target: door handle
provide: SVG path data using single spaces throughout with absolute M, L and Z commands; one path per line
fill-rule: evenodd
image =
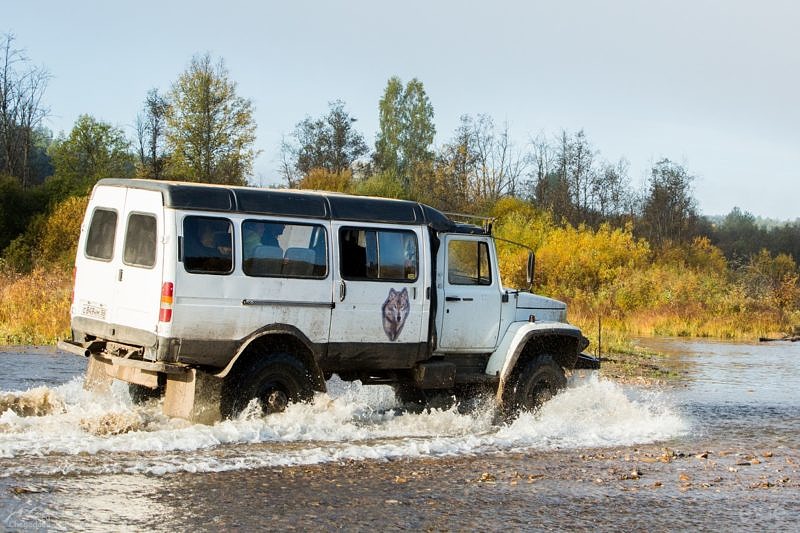
M 118 282 L 121 282 L 123 278 L 123 269 L 119 269 L 118 272 Z
M 447 296 L 446 298 L 445 296 L 445 301 L 452 302 L 462 301 L 463 300 L 459 297 L 451 296 Z
M 340 302 L 343 302 L 346 296 L 346 284 L 344 280 L 340 280 L 339 292 L 339 296 Z

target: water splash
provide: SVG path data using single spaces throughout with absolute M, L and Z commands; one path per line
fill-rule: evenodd
M 534 414 L 523 414 L 511 423 L 496 423 L 496 414 L 489 403 L 468 412 L 461 412 L 457 406 L 414 413 L 401 411 L 390 387 L 368 386 L 331 379 L 328 394 L 318 394 L 312 403 L 291 406 L 283 413 L 262 418 L 254 404 L 236 419 L 223 421 L 208 427 L 162 416 L 157 405 L 133 406 L 123 383 L 116 383 L 109 394 L 84 392 L 80 378 L 46 391 L 61 407 L 39 417 L 22 416 L 9 407 L 0 414 L 0 459 L 0 477 L 25 474 L 139 472 L 157 474 L 180 471 L 216 471 L 348 460 L 457 455 L 535 449 L 596 447 L 645 443 L 672 438 L 688 431 L 689 425 L 662 395 L 642 393 L 595 377 L 577 380 Z
M 47 387 L 42 386 L 24 392 L 14 393 L 4 393 L 0 394 L 0 413 L 10 410 L 20 416 L 44 416 L 63 409 L 63 403 L 55 392 Z

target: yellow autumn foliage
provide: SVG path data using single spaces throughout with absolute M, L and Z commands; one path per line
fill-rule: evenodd
M 69 312 L 72 283 L 72 272 L 58 269 L 46 270 L 38 267 L 29 274 L 23 275 L 0 273 L 0 343 L 9 344 L 52 344 L 58 339 L 66 337 L 69 332 Z
M 352 172 L 348 170 L 336 173 L 320 168 L 314 168 L 306 175 L 301 179 L 298 185 L 299 189 L 340 192 L 348 192 L 352 185 Z
M 619 229 L 606 224 L 597 228 L 556 225 L 551 215 L 521 200 L 506 198 L 496 202 L 489 214 L 496 218 L 494 225 L 502 281 L 506 287 L 526 288 L 528 250 L 499 239 L 522 243 L 536 252 L 535 292 L 567 302 L 570 321 L 581 327 L 589 338 L 596 342 L 598 326 L 602 325 L 603 349 L 623 347 L 628 338 L 639 335 L 704 336 L 731 338 L 753 338 L 789 330 L 800 322 L 800 277 L 796 263 L 790 256 L 762 251 L 743 265 L 732 269 L 719 249 L 706 238 L 699 238 L 689 245 L 673 245 L 654 252 L 647 241 L 636 237 L 630 224 Z M 68 334 L 72 263 L 87 198 L 71 198 L 58 205 L 37 224 L 32 273 L 25 275 L 0 271 L 0 343 L 46 343 Z M 374 192 L 371 187 L 390 197 L 380 176 L 356 183 L 349 174 L 310 173 L 303 182 L 304 187 L 341 191 Z
M 499 202 L 492 213 L 500 219 L 495 223 L 496 236 L 525 244 L 536 251 L 535 292 L 567 301 L 570 321 L 582 327 L 590 337 L 598 330 L 598 320 L 606 332 L 603 337 L 621 339 L 636 335 L 704 336 L 735 338 L 752 338 L 787 330 L 800 320 L 800 288 L 796 266 L 789 256 L 772 257 L 765 251 L 755 257 L 739 273 L 731 271 L 723 253 L 704 236 L 687 245 L 673 245 L 654 254 L 647 241 L 634 237 L 632 226 L 615 228 L 605 224 L 596 229 L 585 226 L 556 226 L 549 216 L 520 201 Z M 524 287 L 527 250 L 500 242 L 498 249 L 502 278 L 505 286 Z
M 88 195 L 79 197 L 70 197 L 58 204 L 47 218 L 43 226 L 41 235 L 36 247 L 35 263 L 40 266 L 47 266 L 69 271 L 74 263 L 81 225 L 88 202 Z

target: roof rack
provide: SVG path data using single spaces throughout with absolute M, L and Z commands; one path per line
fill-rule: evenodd
M 464 213 L 444 212 L 442 213 L 454 222 L 463 224 L 476 225 L 482 227 L 487 234 L 491 235 L 492 231 L 492 226 L 497 217 L 490 217 L 467 214 Z

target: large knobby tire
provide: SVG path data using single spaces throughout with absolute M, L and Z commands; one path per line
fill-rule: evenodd
M 129 383 L 128 388 L 132 403 L 135 405 L 140 405 L 146 403 L 151 400 L 158 400 L 164 395 L 165 385 L 161 384 L 155 388 L 150 388 L 139 384 Z
M 566 379 L 563 368 L 556 363 L 551 355 L 540 355 L 523 364 L 520 371 L 512 382 L 511 387 L 505 395 L 504 407 L 508 414 L 515 415 L 522 411 L 534 411 L 555 395 L 566 386 Z
M 424 391 L 410 384 L 404 383 L 392 385 L 397 401 L 405 408 L 410 408 L 413 410 L 421 409 L 425 406 L 427 401 Z
M 312 382 L 308 371 L 300 360 L 288 353 L 280 352 L 261 355 L 237 371 L 226 377 L 223 390 L 222 407 L 223 414 L 228 417 L 235 417 L 254 399 L 258 400 L 265 415 L 284 411 L 289 404 L 309 401 L 313 396 Z

